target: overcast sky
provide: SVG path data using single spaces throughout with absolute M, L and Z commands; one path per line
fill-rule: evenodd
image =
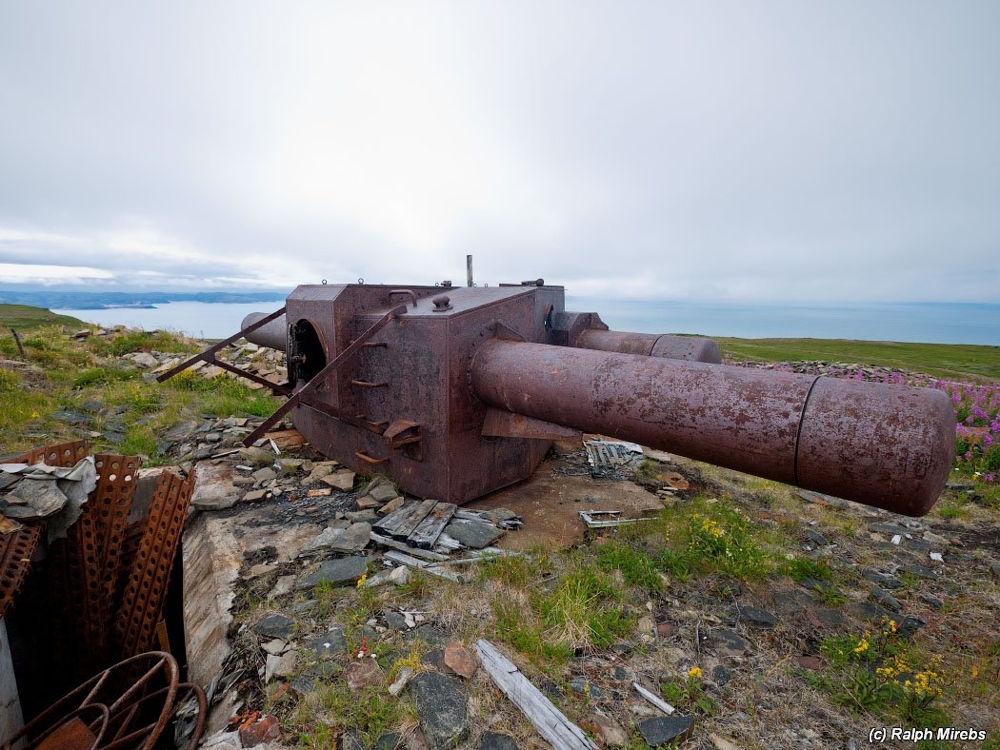
M 822 301 L 1000 301 L 1000 2 L 847 2 L 552 2 L 537 0 L 495 2 L 47 2 L 0 0 L 0 289 L 28 282 L 80 283 L 82 289 L 146 286 L 159 288 L 286 287 L 322 280 L 427 283 L 449 278 L 464 284 L 466 254 L 474 254 L 477 281 L 493 283 L 543 277 L 577 295 L 643 298 Z

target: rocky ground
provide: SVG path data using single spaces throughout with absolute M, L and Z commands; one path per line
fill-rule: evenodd
M 157 461 L 198 473 L 198 487 L 183 547 L 189 675 L 210 688 L 212 747 L 544 748 L 550 746 L 485 671 L 476 650 L 481 638 L 495 644 L 546 697 L 600 747 L 771 748 L 859 747 L 868 744 L 870 728 L 903 722 L 895 705 L 861 702 L 831 644 L 847 644 L 849 653 L 891 619 L 894 644 L 923 663 L 939 657 L 944 688 L 936 700 L 954 726 L 998 732 L 1000 649 L 995 624 L 1000 605 L 1000 530 L 994 509 L 963 481 L 950 486 L 935 511 L 925 519 L 911 519 L 655 452 L 615 471 L 594 471 L 580 445 L 558 445 L 529 481 L 469 505 L 469 519 L 489 528 L 490 561 L 470 546 L 403 552 L 372 540 L 373 528 L 401 501 L 391 482 L 369 481 L 309 450 L 284 423 L 251 449 L 239 444 L 261 421 L 249 416 L 205 419 L 189 414 L 158 434 Z M 771 562 L 767 575 L 744 577 L 711 570 L 689 577 L 662 566 L 655 581 L 637 587 L 603 560 L 601 549 L 629 545 L 663 561 L 677 524 L 724 506 L 736 509 Z M 518 602 L 530 610 L 534 593 L 558 594 L 573 567 L 611 576 L 625 595 L 616 606 L 625 627 L 603 646 L 565 626 L 541 631 L 540 642 L 527 643 L 511 630 L 498 602 Z M 115 444 L 126 432 L 127 408 L 80 399 L 55 415 L 72 434 Z M 923 376 L 882 368 L 812 362 L 768 366 L 889 382 L 927 383 Z M 284 378 L 280 355 L 248 345 L 227 350 L 224 358 L 276 383 Z M 182 355 L 135 351 L 122 359 L 148 382 L 180 360 Z M 658 518 L 619 528 L 587 529 L 579 510 L 622 511 L 622 518 Z M 673 705 L 670 716 L 644 696 L 636 686 Z M 579 643 L 568 656 L 553 656 L 549 645 Z M 195 377 L 222 377 L 220 369 L 204 364 Z M 524 520 L 522 527 L 498 528 L 511 518 Z
M 327 726 L 343 748 L 398 747 L 540 748 L 548 746 L 479 668 L 475 646 L 478 636 L 497 641 L 547 695 L 602 747 L 654 747 L 682 738 L 686 747 L 859 747 L 868 741 L 863 727 L 876 723 L 876 717 L 843 709 L 810 686 L 808 675 L 830 668 L 820 643 L 834 634 L 859 634 L 884 618 L 892 618 L 905 638 L 951 638 L 956 649 L 971 648 L 951 622 L 958 617 L 989 623 L 998 611 L 996 578 L 1000 575 L 1000 533 L 986 508 L 970 524 L 937 518 L 917 520 L 803 491 L 780 502 L 748 487 L 744 476 L 677 459 L 661 467 L 675 485 L 648 496 L 652 504 L 682 507 L 689 497 L 709 495 L 730 497 L 760 528 L 779 527 L 796 545 L 787 554 L 822 561 L 841 573 L 835 582 L 783 576 L 747 583 L 734 579 L 670 580 L 664 590 L 633 603 L 634 630 L 607 649 L 584 651 L 553 672 L 505 646 L 475 568 L 482 563 L 431 565 L 430 571 L 460 575 L 430 576 L 420 560 L 402 565 L 370 539 L 371 526 L 398 495 L 387 481 L 369 485 L 332 462 L 311 459 L 305 446 L 293 458 L 265 444 L 197 464 L 202 484 L 195 501 L 202 515 L 189 532 L 239 537 L 242 560 L 234 573 L 232 621 L 227 627 L 231 650 L 221 671 L 223 710 L 216 715 L 214 746 L 251 746 L 262 738 L 323 745 L 310 737 L 309 722 Z M 397 724 L 376 738 L 319 709 L 304 720 L 302 712 L 332 682 L 403 705 Z M 582 452 L 565 445 L 538 470 L 539 480 L 553 478 L 577 497 L 573 513 L 600 487 L 600 509 L 613 509 L 614 490 L 637 490 L 631 479 L 593 478 Z M 664 682 L 700 669 L 698 685 L 712 708 L 707 715 L 687 705 L 669 718 L 638 693 L 633 682 L 662 697 Z M 251 426 L 221 421 L 173 436 L 181 446 L 197 441 L 195 452 L 220 451 Z M 578 519 L 575 537 L 559 543 L 588 552 L 617 531 L 588 531 Z M 990 729 L 997 721 L 989 706 L 959 704 L 963 723 Z M 497 547 L 517 547 L 518 531 L 508 531 Z M 686 491 L 676 489 L 678 473 L 692 480 Z M 950 493 L 968 496 L 971 488 L 957 484 Z M 470 554 L 459 549 L 446 553 L 452 561 Z

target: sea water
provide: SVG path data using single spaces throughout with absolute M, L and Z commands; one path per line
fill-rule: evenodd
M 833 305 L 795 305 L 724 302 L 648 301 L 592 299 L 569 296 L 566 301 L 567 310 L 599 313 L 602 320 L 615 330 L 655 333 L 683 333 L 710 336 L 748 338 L 810 338 L 960 344 L 1000 345 L 1000 304 L 958 303 L 857 303 Z M 283 299 L 269 303 L 223 303 L 173 302 L 149 308 L 109 308 L 97 310 L 57 310 L 53 311 L 105 326 L 122 325 L 148 330 L 165 329 L 200 338 L 221 339 L 237 333 L 244 317 L 251 312 L 272 312 L 284 304 Z

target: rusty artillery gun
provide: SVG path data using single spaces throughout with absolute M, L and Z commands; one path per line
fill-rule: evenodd
M 460 504 L 531 476 L 553 441 L 595 432 L 786 483 L 910 515 L 926 514 L 943 488 L 954 457 L 955 416 L 948 397 L 936 390 L 724 366 L 716 343 L 708 339 L 610 331 L 595 313 L 566 312 L 563 288 L 539 280 L 491 287 L 348 285 L 305 285 L 297 287 L 278 312 L 248 315 L 238 333 L 161 376 L 164 380 L 201 358 L 287 394 L 288 400 L 244 442 L 249 445 L 290 412 L 295 427 L 318 451 L 363 474 L 385 473 L 411 494 Z M 288 383 L 279 387 L 215 359 L 214 353 L 241 337 L 286 352 Z

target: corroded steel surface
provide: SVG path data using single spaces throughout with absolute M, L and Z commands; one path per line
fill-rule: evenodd
M 926 512 L 940 494 L 953 457 L 954 418 L 946 394 L 929 389 L 887 386 L 666 359 L 491 340 L 480 347 L 471 367 L 472 388 L 485 402 L 502 409 L 675 452 L 688 457 L 912 515 Z
M 914 388 L 896 392 L 886 386 L 828 385 L 806 376 L 723 367 L 717 343 L 704 338 L 609 331 L 597 313 L 566 312 L 563 288 L 539 280 L 495 287 L 347 285 L 301 285 L 286 300 L 284 334 L 278 320 L 255 341 L 286 350 L 287 372 L 297 394 L 264 425 L 264 429 L 286 412 L 313 448 L 364 474 L 383 472 L 412 494 L 462 503 L 527 478 L 546 454 L 550 440 L 573 431 L 595 431 L 770 478 L 913 514 L 925 513 L 941 490 L 952 456 L 954 417 L 940 394 Z M 391 323 L 373 329 L 393 311 Z M 244 324 L 265 319 L 250 315 Z
M 180 541 L 194 483 L 194 473 L 185 480 L 170 472 L 163 472 L 159 477 L 143 535 L 128 577 L 114 624 L 120 655 L 132 655 L 151 647 L 155 642 L 155 629 L 161 618 L 175 552 Z
M 110 454 L 95 455 L 97 485 L 82 508 L 79 520 L 69 527 L 66 537 L 54 542 L 50 549 L 51 569 L 50 582 L 53 606 L 61 612 L 60 618 L 66 625 L 57 631 L 59 636 L 53 646 L 77 678 L 105 666 L 112 659 L 111 632 L 114 588 L 117 580 L 118 564 L 139 463 L 139 458 Z
M 647 334 L 594 329 L 582 331 L 573 344 L 575 347 L 607 351 L 721 364 L 721 352 L 717 343 L 710 339 L 692 336 L 681 336 L 665 334 Z
M 23 527 L 11 533 L 0 535 L 0 619 L 4 615 L 24 581 L 30 569 L 32 555 L 41 537 L 41 525 Z
M 88 455 L 89 447 L 87 442 L 81 440 L 41 447 L 34 449 L 11 461 L 17 463 L 35 464 L 41 462 L 50 466 L 71 467 Z
M 179 682 L 179 667 L 172 656 L 162 652 L 149 652 L 132 657 L 98 673 L 65 695 L 42 712 L 1 746 L 0 750 L 53 750 L 57 748 L 93 748 L 97 750 L 150 750 L 156 746 L 170 722 L 189 698 L 197 700 L 198 716 L 189 747 L 196 747 L 204 730 L 206 706 L 203 690 L 196 686 Z

